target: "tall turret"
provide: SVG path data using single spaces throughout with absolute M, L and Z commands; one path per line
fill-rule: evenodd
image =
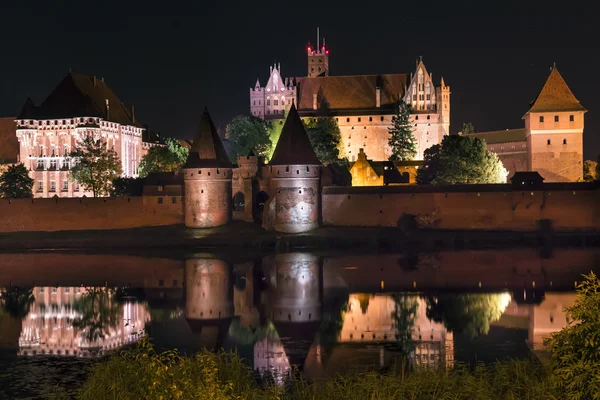
M 314 151 L 299 115 L 294 105 L 292 105 L 272 158 L 269 164 L 269 173 L 270 177 L 269 186 L 271 201 L 267 212 L 274 218 L 273 223 L 274 230 L 281 232 L 295 233 L 308 231 L 319 226 L 320 206 L 319 198 L 320 170 L 321 164 Z
M 211 119 L 207 109 L 205 109 L 201 119 L 200 124 L 186 163 L 184 167 L 185 202 L 185 227 L 200 228 L 212 227 L 227 224 L 231 219 L 232 209 L 231 205 L 232 191 L 232 165 L 227 155 L 222 142 Z
M 329 51 L 325 45 L 325 41 L 324 37 L 322 43 L 320 42 L 319 33 L 319 28 L 317 28 L 317 39 L 316 46 L 308 45 L 307 48 L 307 53 L 308 67 L 307 76 L 310 77 L 329 76 Z

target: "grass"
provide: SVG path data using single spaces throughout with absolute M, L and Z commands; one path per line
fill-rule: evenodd
M 550 378 L 539 364 L 532 361 L 506 361 L 487 367 L 480 364 L 472 370 L 460 366 L 448 371 L 427 369 L 399 375 L 370 372 L 349 376 L 340 376 L 333 380 L 322 382 L 308 382 L 299 378 L 289 379 L 282 388 L 271 384 L 260 386 L 254 378 L 253 371 L 235 354 L 202 352 L 193 357 L 184 357 L 172 351 L 157 354 L 146 340 L 141 342 L 136 349 L 123 351 L 96 365 L 78 395 L 80 399 L 236 399 L 281 399 L 304 400 L 359 399 L 487 399 L 551 399 L 558 398 L 553 390 Z

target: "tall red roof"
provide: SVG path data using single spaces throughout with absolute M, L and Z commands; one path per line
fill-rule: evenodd
M 530 108 L 528 113 L 535 112 L 570 111 L 587 111 L 579 102 L 575 97 L 556 67 L 553 67 L 550 74 L 538 95 L 530 104 Z
M 223 144 L 216 130 L 213 122 L 206 107 L 201 118 L 197 133 L 194 139 L 184 168 L 231 168 L 232 164 L 226 152 Z
M 282 130 L 281 134 L 269 165 L 322 165 L 317 157 L 295 106 L 292 105 Z

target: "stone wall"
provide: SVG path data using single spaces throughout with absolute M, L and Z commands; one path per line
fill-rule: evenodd
M 422 187 L 328 187 L 323 189 L 322 204 L 322 212 L 323 224 L 327 226 L 373 226 L 377 227 L 418 226 L 424 228 L 452 229 L 511 230 L 536 230 L 542 227 L 560 230 L 600 230 L 600 209 L 598 205 L 600 198 L 600 189 L 597 184 L 548 184 L 543 186 L 543 190 L 513 190 L 512 185 L 485 185 Z
M 39 231 L 84 230 L 123 229 L 132 228 L 179 224 L 183 224 L 183 197 L 161 196 L 145 196 L 126 198 L 58 198 L 36 199 L 0 199 L 0 232 Z

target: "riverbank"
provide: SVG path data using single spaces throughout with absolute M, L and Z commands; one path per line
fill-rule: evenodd
M 338 227 L 323 227 L 303 234 L 285 234 L 266 231 L 257 225 L 240 222 L 235 222 L 225 226 L 206 229 L 188 229 L 182 225 L 112 230 L 102 230 L 0 233 L 0 251 L 33 250 L 107 250 L 118 251 L 136 249 L 179 249 L 183 250 L 277 252 L 300 250 L 305 251 L 352 250 L 361 251 L 402 251 L 406 250 L 429 251 L 498 248 L 583 246 L 600 247 L 600 232 L 534 232 L 458 230 L 422 230 L 406 231 L 398 228 Z

